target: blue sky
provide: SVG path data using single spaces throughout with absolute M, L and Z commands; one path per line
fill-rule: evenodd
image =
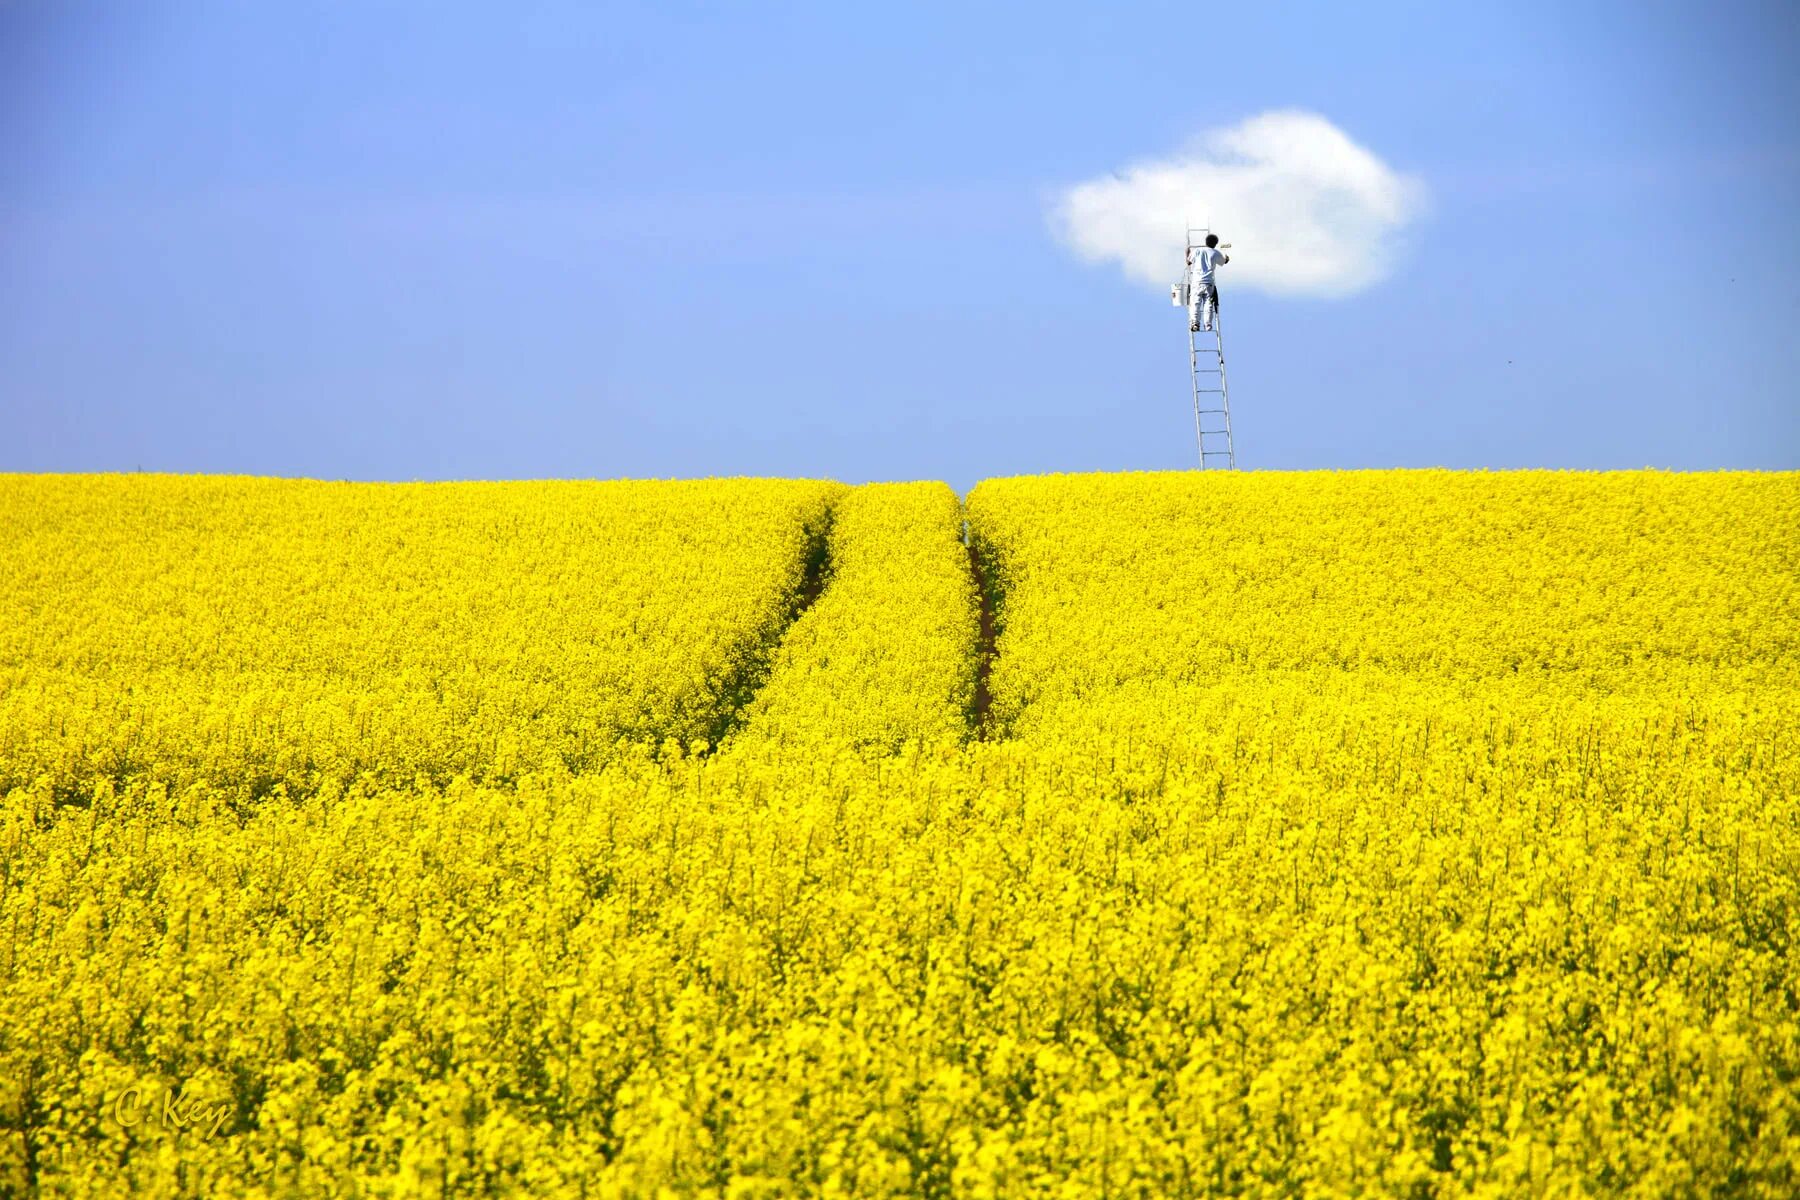
M 0 471 L 170 470 L 375 479 L 748 474 L 945 479 L 959 488 L 1006 473 L 1188 467 L 1194 457 L 1181 317 L 1156 290 L 1068 250 L 1047 217 L 1062 188 L 1168 154 L 1205 132 L 1279 108 L 1314 112 L 1423 187 L 1429 198 L 1376 285 L 1348 299 L 1270 297 L 1222 281 L 1241 467 L 1800 468 L 1800 5 L 1780 4 L 1237 5 L 1214 15 L 1194 5 L 633 5 L 582 6 L 85 4 L 27 1 L 0 7 Z

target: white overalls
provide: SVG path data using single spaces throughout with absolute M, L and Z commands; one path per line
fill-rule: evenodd
M 1216 248 L 1201 247 L 1195 254 L 1189 268 L 1190 327 L 1210 331 L 1218 308 L 1215 269 L 1226 257 Z M 1211 302 L 1210 308 L 1205 304 L 1209 298 Z

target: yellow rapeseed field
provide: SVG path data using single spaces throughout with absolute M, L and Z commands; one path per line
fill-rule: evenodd
M 97 778 L 208 782 L 253 790 L 308 788 L 370 772 L 392 779 L 512 776 L 556 758 L 574 770 L 598 764 L 620 740 L 709 739 L 760 680 L 770 648 L 798 602 L 811 538 L 820 535 L 837 485 L 784 481 L 738 481 L 381 485 L 193 477 L 10 477 L 0 480 L 0 788 L 48 776 L 54 785 L 83 789 Z
M 387 486 L 180 478 L 0 477 L 0 1195 L 734 1196 L 1775 1196 L 1800 1192 L 1800 770 L 1800 477 L 1788 474 L 1365 472 L 1044 477 L 983 482 L 962 508 L 943 486 L 759 482 Z M 984 595 L 998 621 L 985 718 L 976 710 Z M 958 529 L 965 518 L 984 574 L 971 576 Z

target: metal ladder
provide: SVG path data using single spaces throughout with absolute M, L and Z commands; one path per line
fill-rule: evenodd
M 1215 457 L 1222 458 L 1225 469 L 1235 469 L 1235 455 L 1229 407 L 1226 371 L 1220 318 L 1215 309 L 1212 334 L 1189 332 L 1190 362 L 1193 385 L 1195 428 L 1200 467 L 1217 466 L 1208 461 Z M 1209 437 L 1214 448 L 1208 449 Z
M 1222 341 L 1222 322 L 1215 307 L 1212 333 L 1189 331 L 1189 345 L 1197 448 L 1201 469 L 1221 465 L 1228 469 L 1235 469 L 1235 454 L 1229 406 L 1225 358 Z M 1188 253 L 1204 248 L 1207 229 L 1190 227 L 1187 232 Z M 1222 464 L 1211 464 L 1211 458 L 1222 458 Z

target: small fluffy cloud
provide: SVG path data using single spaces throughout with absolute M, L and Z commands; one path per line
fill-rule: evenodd
M 1187 151 L 1072 186 L 1061 194 L 1051 212 L 1052 227 L 1073 250 L 1090 261 L 1116 261 L 1130 277 L 1160 287 L 1180 278 L 1186 224 L 1207 224 L 1234 247 L 1223 277 L 1230 283 L 1278 295 L 1345 296 L 1372 285 L 1388 273 L 1399 233 L 1423 210 L 1423 184 L 1396 172 L 1324 118 L 1301 111 L 1273 111 L 1201 136 Z

